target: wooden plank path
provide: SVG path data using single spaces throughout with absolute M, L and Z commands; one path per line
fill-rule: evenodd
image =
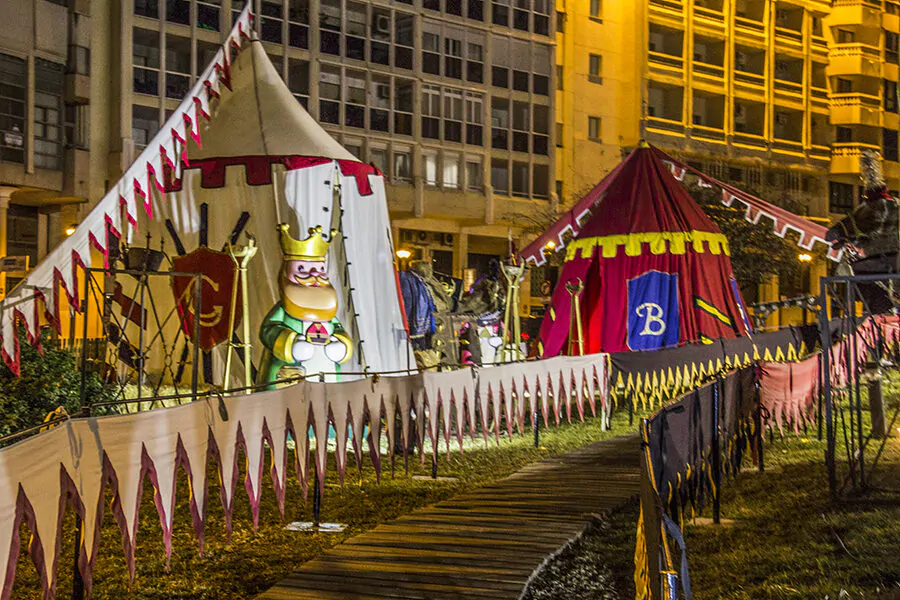
M 424 599 L 430 600 L 518 598 L 532 572 L 553 552 L 582 530 L 593 513 L 617 507 L 639 492 L 639 439 L 635 434 L 593 443 L 578 450 L 526 466 L 509 477 L 378 526 L 368 532 L 349 539 L 307 563 L 258 598 L 268 600 L 346 599 L 351 600 Z

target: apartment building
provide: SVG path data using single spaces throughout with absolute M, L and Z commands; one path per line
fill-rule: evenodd
M 557 190 L 564 203 L 579 196 L 620 160 L 621 155 L 643 138 L 719 179 L 729 181 L 825 223 L 837 213 L 849 212 L 858 196 L 860 152 L 868 148 L 881 151 L 890 188 L 898 190 L 897 109 L 898 3 L 894 0 L 644 0 L 626 3 L 607 0 L 559 1 L 557 34 Z M 753 300 L 767 301 L 817 288 L 817 276 L 825 272 L 825 264 L 814 264 L 803 281 L 762 286 Z
M 33 265 L 57 244 L 77 219 L 77 207 L 90 197 L 90 159 L 86 150 L 89 134 L 85 117 L 91 91 L 90 66 L 90 20 L 83 11 L 82 3 L 41 0 L 5 0 L 1 12 L 5 23 L 0 38 L 0 256 L 18 257 L 14 270 L 0 274 L 0 296 L 25 275 L 25 265 Z
M 517 216 L 551 204 L 553 161 L 551 128 L 554 48 L 548 0 L 496 0 L 394 0 L 359 2 L 348 0 L 256 0 L 257 34 L 297 100 L 337 139 L 361 160 L 373 163 L 385 173 L 396 244 L 414 256 L 433 260 L 437 271 L 460 277 L 483 270 L 489 257 L 507 253 L 510 227 L 518 237 Z M 130 135 L 136 152 L 148 141 L 209 60 L 243 3 L 236 0 L 133 0 L 135 10 L 114 14 L 124 41 L 130 37 L 131 65 L 122 65 L 131 89 L 123 89 L 120 112 L 130 115 Z

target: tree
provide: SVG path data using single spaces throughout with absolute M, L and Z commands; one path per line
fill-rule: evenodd
M 778 275 L 783 281 L 797 277 L 800 272 L 800 264 L 797 258 L 799 251 L 794 240 L 779 237 L 775 235 L 769 222 L 765 221 L 755 224 L 745 221 L 743 209 L 732 207 L 728 207 L 721 203 L 721 191 L 717 188 L 702 188 L 698 186 L 689 186 L 688 191 L 700 207 L 721 230 L 728 240 L 731 253 L 731 261 L 734 274 L 744 295 L 754 297 L 747 293 L 773 275 Z M 797 207 L 783 206 L 788 210 L 796 211 Z
M 20 359 L 20 374 L 18 378 L 5 364 L 0 369 L 0 437 L 41 423 L 48 413 L 62 406 L 69 415 L 76 416 L 81 408 L 81 372 L 76 363 L 75 355 L 71 351 L 54 348 L 45 334 L 42 341 L 44 348 L 43 357 L 26 339 L 21 329 L 19 333 Z M 113 398 L 113 394 L 109 387 L 104 385 L 95 374 L 89 373 L 86 383 L 86 396 L 90 402 L 99 402 Z

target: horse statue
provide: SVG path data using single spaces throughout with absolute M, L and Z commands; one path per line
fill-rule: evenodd
M 881 171 L 880 157 L 877 153 L 866 151 L 860 158 L 861 171 L 865 189 L 858 205 L 851 213 L 828 230 L 825 241 L 831 242 L 833 248 L 845 248 L 846 266 L 853 275 L 900 274 L 900 207 L 897 200 L 889 193 Z M 895 292 L 893 282 L 859 283 L 859 288 L 869 310 L 874 314 L 886 313 L 900 305 L 900 291 Z

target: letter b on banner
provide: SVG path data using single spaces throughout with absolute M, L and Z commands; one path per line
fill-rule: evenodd
M 627 327 L 628 347 L 633 350 L 651 350 L 678 344 L 679 338 L 678 274 L 671 274 L 654 271 L 649 271 L 628 281 L 628 314 Z

